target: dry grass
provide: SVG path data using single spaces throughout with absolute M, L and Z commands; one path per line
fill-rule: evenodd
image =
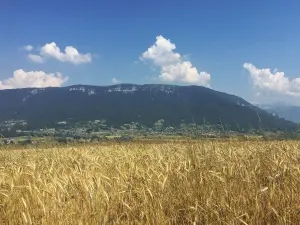
M 0 150 L 0 224 L 190 224 L 300 224 L 300 142 L 220 141 L 144 143 L 98 145 L 84 145 L 49 148 Z

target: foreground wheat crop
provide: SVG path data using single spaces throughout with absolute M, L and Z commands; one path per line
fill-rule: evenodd
M 292 141 L 281 142 L 277 141 L 268 142 L 258 141 L 198 141 L 160 143 L 137 143 L 66 146 L 47 148 L 35 147 L 23 149 L 0 149 L 0 224 L 300 224 L 300 142 Z

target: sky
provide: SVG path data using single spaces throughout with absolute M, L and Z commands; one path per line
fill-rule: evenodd
M 109 85 L 120 83 L 149 84 L 154 83 L 185 85 L 197 85 L 239 96 L 253 103 L 266 104 L 276 102 L 284 102 L 295 105 L 300 105 L 300 1 L 296 0 L 227 0 L 184 0 L 133 0 L 127 1 L 123 0 L 78 0 L 74 1 L 62 0 L 1 0 L 0 8 L 0 89 L 32 87 L 67 86 L 76 84 Z

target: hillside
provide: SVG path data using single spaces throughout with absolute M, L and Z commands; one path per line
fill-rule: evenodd
M 228 125 L 232 130 L 255 128 L 259 128 L 289 130 L 297 127 L 294 123 L 281 119 L 268 113 L 238 97 L 199 86 L 146 85 L 122 84 L 110 86 L 97 86 L 77 85 L 68 87 L 54 88 L 36 88 L 5 90 L 0 91 L 0 121 L 15 120 L 26 120 L 31 128 L 47 126 L 52 126 L 60 121 L 68 120 L 77 121 L 97 120 L 99 119 L 106 120 L 107 125 L 117 127 L 128 123 L 135 122 L 150 127 L 159 119 L 164 119 L 165 126 L 178 126 L 182 123 L 213 124 L 217 124 Z

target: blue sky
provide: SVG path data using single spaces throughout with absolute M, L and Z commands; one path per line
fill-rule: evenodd
M 34 77 L 51 75 L 61 78 L 47 80 L 46 84 L 61 86 L 77 84 L 110 85 L 113 79 L 128 83 L 170 83 L 186 85 L 191 84 L 209 86 L 214 89 L 237 95 L 254 102 L 288 101 L 294 104 L 299 104 L 300 90 L 300 65 L 299 60 L 300 44 L 300 2 L 296 0 L 259 0 L 206 1 L 198 0 L 174 1 L 142 0 L 120 1 L 122 0 L 84 1 L 39 1 L 3 0 L 0 9 L 0 26 L 1 30 L 0 41 L 0 89 L 30 86 L 43 86 L 41 82 L 34 81 Z M 70 45 L 80 53 L 76 60 L 63 51 Z M 181 54 L 172 61 L 164 62 L 158 61 L 159 57 L 171 57 Z M 170 43 L 170 48 L 158 44 L 156 37 L 162 37 L 165 44 Z M 211 79 L 203 81 L 202 72 L 209 74 Z M 30 51 L 23 49 L 28 45 L 34 48 Z M 154 54 L 151 55 L 148 50 L 152 47 Z M 35 56 L 35 61 L 29 58 L 30 54 Z M 172 48 L 172 43 L 177 48 Z M 22 77 L 22 81 L 16 80 Z M 60 48 L 59 53 L 56 48 Z

